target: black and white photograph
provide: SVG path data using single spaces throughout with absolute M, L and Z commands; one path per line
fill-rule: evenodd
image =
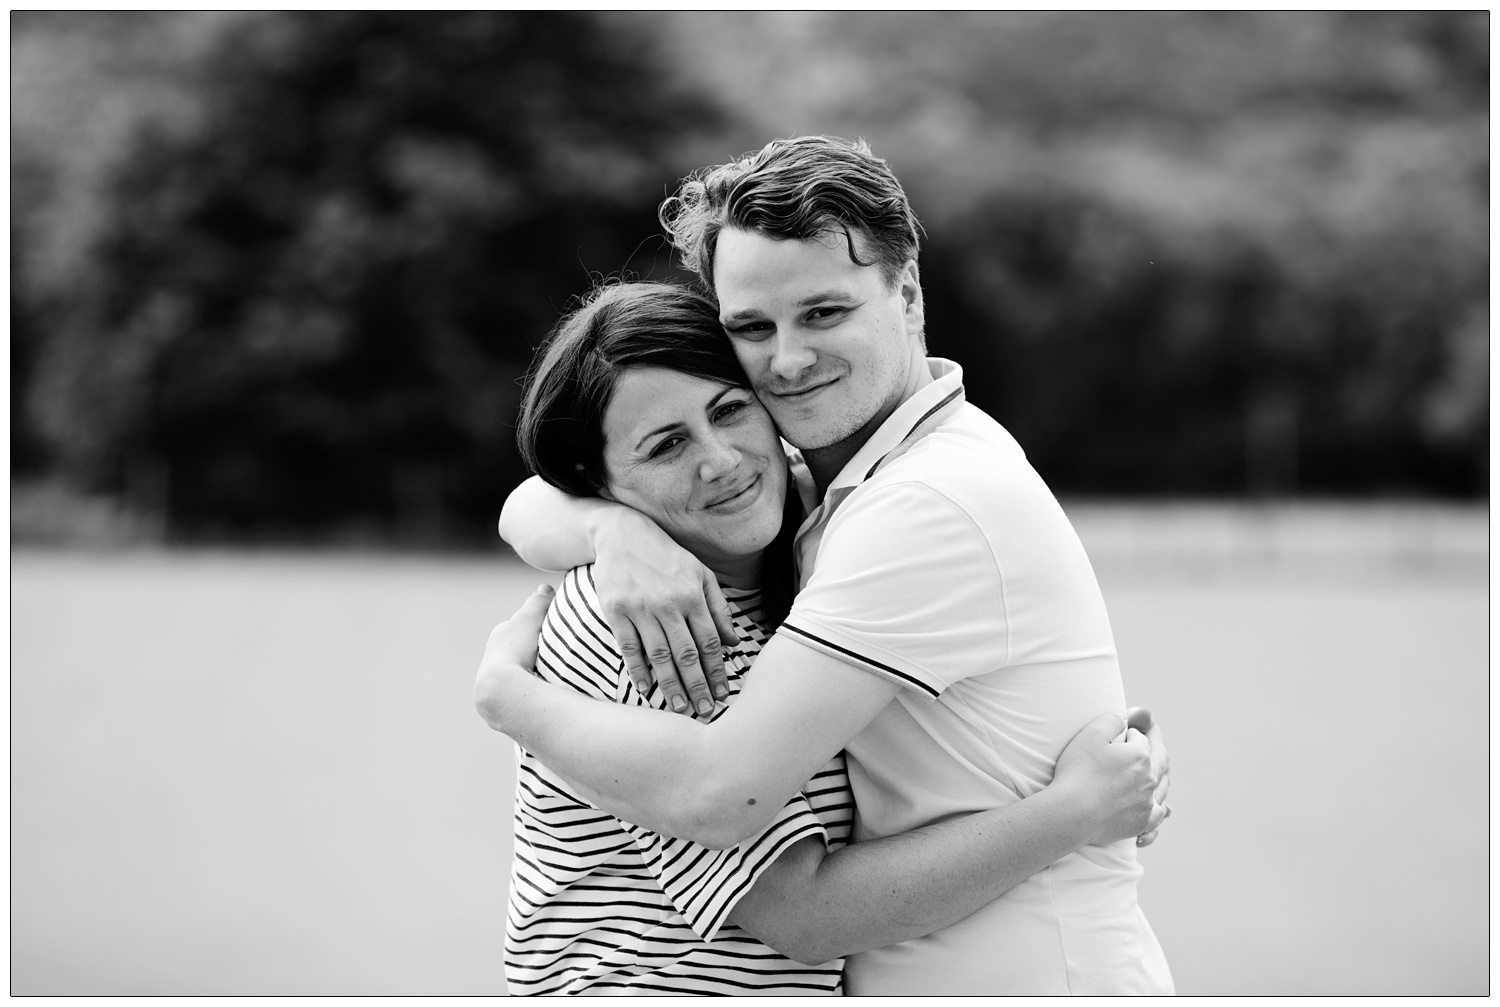
M 10 995 L 15 996 L 1487 996 L 1490 992 L 1490 13 L 1478 11 L 13 10 L 10 14 Z

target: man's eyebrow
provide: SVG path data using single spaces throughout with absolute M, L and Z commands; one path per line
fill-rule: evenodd
M 847 303 L 857 300 L 857 296 L 845 290 L 829 289 L 804 296 L 794 303 L 798 307 L 807 307 L 832 301 Z M 750 308 L 741 308 L 721 316 L 721 325 L 740 320 L 762 317 L 762 313 Z

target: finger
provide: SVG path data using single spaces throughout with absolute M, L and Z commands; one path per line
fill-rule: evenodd
M 1137 838 L 1136 843 L 1138 847 L 1144 847 L 1155 841 L 1162 825 L 1171 814 L 1170 807 L 1154 803 L 1147 821 L 1146 827 Z
M 1098 743 L 1107 743 L 1122 740 L 1127 729 L 1125 719 L 1117 713 L 1106 713 L 1100 715 L 1085 725 L 1068 744 L 1091 741 Z
M 710 684 L 716 698 L 723 699 L 728 697 L 727 675 L 723 663 L 723 650 L 739 646 L 739 637 L 733 623 L 733 616 L 729 605 L 716 581 L 711 576 L 705 586 L 705 597 L 712 626 L 712 633 L 695 631 L 700 643 L 700 650 L 705 656 L 710 677 Z M 716 645 L 707 644 L 709 639 L 713 639 Z
M 1137 706 L 1127 710 L 1126 717 L 1129 726 L 1149 735 L 1154 722 L 1151 709 Z
M 540 634 L 542 625 L 554 595 L 554 589 L 549 584 L 542 584 L 528 597 L 510 618 L 494 627 L 487 643 L 487 649 L 502 641 L 524 642 L 534 651 L 537 638 Z
M 685 622 L 679 619 L 669 619 L 661 623 L 675 668 L 676 673 L 687 693 L 689 702 L 700 715 L 706 717 L 712 715 L 714 704 L 710 688 L 699 658 L 698 644 Z
M 678 676 L 670 644 L 664 631 L 655 619 L 647 618 L 637 627 L 639 632 L 645 658 L 656 687 L 660 690 L 668 708 L 675 712 L 691 714 L 691 709 L 684 687 Z
M 649 696 L 654 680 L 645 653 L 645 648 L 633 623 L 620 612 L 606 614 L 606 621 L 613 633 L 627 673 L 638 693 L 643 697 Z
M 706 608 L 695 608 L 688 613 L 688 627 L 700 659 L 700 665 L 708 682 L 709 690 L 714 698 L 723 700 L 728 697 L 727 675 L 724 664 L 724 653 L 717 629 Z
M 720 641 L 724 647 L 733 647 L 739 644 L 738 633 L 734 627 L 732 611 L 716 580 L 710 576 L 705 583 L 705 598 L 708 604 L 709 612 L 719 636 Z

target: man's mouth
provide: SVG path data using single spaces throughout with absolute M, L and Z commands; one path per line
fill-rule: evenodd
M 834 378 L 784 390 L 776 389 L 770 390 L 773 396 L 793 402 L 804 401 L 823 389 L 833 384 L 838 379 Z

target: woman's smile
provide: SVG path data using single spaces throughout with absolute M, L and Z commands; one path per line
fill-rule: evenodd
M 759 497 L 759 492 L 763 484 L 762 477 L 758 474 L 726 493 L 721 494 L 708 502 L 705 506 L 706 509 L 722 515 L 736 514 L 753 505 Z

